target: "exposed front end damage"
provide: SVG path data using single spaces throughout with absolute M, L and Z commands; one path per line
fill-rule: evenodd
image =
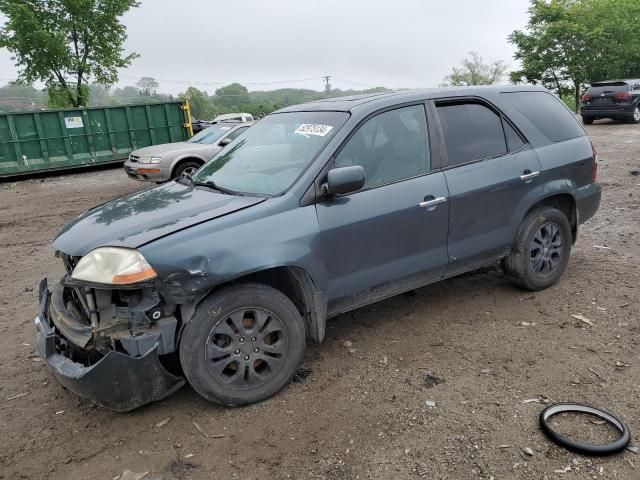
M 76 281 L 65 275 L 60 281 L 49 287 L 46 278 L 40 283 L 40 314 L 35 318 L 37 333 L 37 350 L 59 382 L 73 392 L 109 409 L 122 412 L 132 410 L 147 403 L 165 398 L 186 383 L 180 372 L 176 357 L 179 322 L 176 305 L 163 298 L 153 282 L 123 288 L 88 284 Z M 72 269 L 73 258 L 62 255 L 68 273 Z

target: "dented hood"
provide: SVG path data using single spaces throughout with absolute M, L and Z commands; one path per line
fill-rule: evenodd
M 238 211 L 262 202 L 266 198 L 227 195 L 205 188 L 199 188 L 174 182 L 170 182 L 163 185 L 132 194 L 109 202 L 89 210 L 65 226 L 58 235 L 53 244 L 55 249 L 73 256 L 82 256 L 97 247 L 104 246 L 118 246 L 134 248 L 176 231 Z

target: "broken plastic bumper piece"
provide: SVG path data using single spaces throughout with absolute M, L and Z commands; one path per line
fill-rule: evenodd
M 74 319 L 72 313 L 67 311 L 59 301 L 53 298 L 45 278 L 40 285 L 40 313 L 35 319 L 36 331 L 36 349 L 58 382 L 77 395 L 86 398 L 103 407 L 120 412 L 130 411 L 148 403 L 163 399 L 177 390 L 185 383 L 185 379 L 169 372 L 160 362 L 157 344 L 141 356 L 135 357 L 118 351 L 112 350 L 94 361 L 79 363 L 64 355 L 59 346 L 71 339 L 63 337 L 56 323 L 60 323 L 67 332 L 74 331 L 82 344 L 86 335 L 80 327 L 72 328 Z

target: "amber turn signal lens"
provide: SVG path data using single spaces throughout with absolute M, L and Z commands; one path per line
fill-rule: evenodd
M 129 274 L 119 274 L 114 276 L 112 280 L 112 284 L 120 284 L 122 285 L 135 283 L 155 278 L 157 274 L 153 268 L 150 267 L 142 271 Z

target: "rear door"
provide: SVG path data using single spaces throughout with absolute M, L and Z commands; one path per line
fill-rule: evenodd
M 332 162 L 334 167 L 361 165 L 365 171 L 366 183 L 362 190 L 343 196 L 322 201 L 316 205 L 320 231 L 320 250 L 326 265 L 328 281 L 329 313 L 335 313 L 437 280 L 442 277 L 447 263 L 448 195 L 444 173 L 432 167 L 424 104 L 417 104 L 385 111 L 371 117 L 356 130 L 339 151 Z
M 536 187 L 541 171 L 541 166 L 537 156 L 522 136 L 506 118 L 490 105 L 476 99 L 445 101 L 436 103 L 437 114 L 444 139 L 447 156 L 444 172 L 450 195 L 448 251 L 449 257 L 448 275 L 452 275 L 479 265 L 491 258 L 500 256 L 512 245 L 514 238 L 513 209 L 528 192 Z

